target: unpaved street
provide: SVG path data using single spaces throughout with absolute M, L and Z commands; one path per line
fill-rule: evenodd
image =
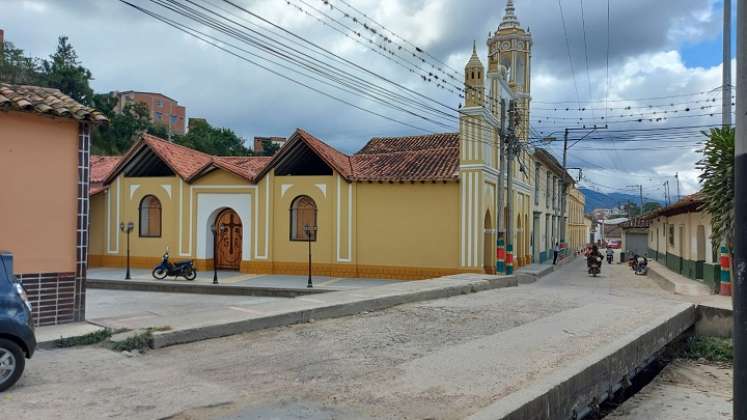
M 605 278 L 593 279 L 586 277 L 581 259 L 535 284 L 400 306 L 383 311 L 270 330 L 162 349 L 133 358 L 98 347 L 39 352 L 30 363 L 27 374 L 13 391 L 0 396 L 4 417 L 22 419 L 152 419 L 173 416 L 180 418 L 462 418 L 648 321 L 660 308 L 679 303 L 647 278 L 636 278 L 626 268 L 605 266 Z

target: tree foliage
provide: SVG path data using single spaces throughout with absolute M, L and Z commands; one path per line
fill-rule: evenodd
M 24 85 L 47 85 L 42 80 L 40 59 L 26 56 L 23 50 L 15 47 L 12 43 L 5 41 L 1 47 L 2 53 L 0 56 L 0 82 Z
M 104 126 L 96 127 L 93 132 L 92 153 L 96 154 L 115 155 L 120 155 L 127 151 L 142 133 L 146 132 L 152 125 L 149 120 L 150 113 L 146 105 L 142 103 L 132 103 L 125 105 L 121 113 L 115 113 L 113 107 L 101 111 L 109 118 L 109 124 Z M 111 103 L 105 98 L 98 98 L 96 102 L 106 104 Z M 116 104 L 116 98 L 109 95 L 96 95 L 104 97 L 112 98 Z
M 109 93 L 95 94 L 90 85 L 93 75 L 81 62 L 74 47 L 67 36 L 59 36 L 56 51 L 45 60 L 26 56 L 23 50 L 16 48 L 11 42 L 5 42 L 0 55 L 0 81 L 15 84 L 26 84 L 56 88 L 84 105 L 93 107 L 105 115 L 109 120 L 109 125 L 94 128 L 92 135 L 92 152 L 96 154 L 118 155 L 125 153 L 140 136 L 145 132 L 195 149 L 210 154 L 224 156 L 244 156 L 252 154 L 251 150 L 245 147 L 242 139 L 229 129 L 212 127 L 206 121 L 197 122 L 185 136 L 171 135 L 167 126 L 151 122 L 149 109 L 144 103 L 128 103 L 117 113 L 118 97 Z M 273 151 L 273 144 L 267 149 Z
M 655 202 L 646 202 L 645 204 L 644 202 L 643 213 L 647 214 L 662 208 L 662 204 Z
M 277 144 L 271 141 L 272 140 L 265 139 L 262 143 L 262 151 L 261 155 L 264 156 L 274 156 L 274 155 L 279 149 L 281 147 Z
M 247 156 L 252 154 L 251 150 L 246 147 L 243 140 L 230 129 L 222 128 L 214 128 L 204 121 L 195 121 L 190 127 L 189 132 L 183 136 L 176 136 L 173 138 L 174 142 L 209 154 L 220 156 Z
M 697 164 L 696 168 L 701 171 L 700 177 L 704 204 L 701 208 L 711 216 L 712 234 L 711 239 L 715 250 L 724 243 L 733 249 L 735 226 L 735 209 L 734 205 L 735 189 L 734 175 L 735 155 L 735 130 L 731 128 L 718 128 L 704 134 L 708 137 L 703 148 L 703 158 Z
M 91 71 L 81 65 L 74 47 L 70 44 L 67 36 L 59 36 L 58 43 L 56 52 L 50 56 L 50 60 L 44 60 L 42 64 L 43 77 L 47 86 L 59 89 L 64 93 L 82 104 L 90 106 L 94 105 L 94 93 L 89 83 L 93 78 Z

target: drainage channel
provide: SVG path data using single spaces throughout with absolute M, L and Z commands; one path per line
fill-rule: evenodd
M 601 401 L 597 407 L 588 407 L 583 411 L 578 413 L 577 419 L 590 420 L 599 420 L 607 418 L 612 414 L 622 405 L 627 401 L 635 396 L 644 388 L 657 378 L 662 371 L 666 368 L 686 344 L 687 339 L 692 335 L 692 330 L 683 334 L 669 344 L 663 349 L 648 359 L 646 363 L 636 371 L 635 375 L 629 378 L 625 378 L 613 388 L 604 401 Z

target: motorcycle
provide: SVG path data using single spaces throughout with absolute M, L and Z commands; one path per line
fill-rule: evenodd
M 602 261 L 601 257 L 596 256 L 592 256 L 590 261 L 589 263 L 588 272 L 591 276 L 596 277 L 601 273 L 601 265 Z
M 638 275 L 647 275 L 647 258 L 643 257 L 638 259 L 635 268 L 635 274 Z
M 154 278 L 160 280 L 164 279 L 168 276 L 183 277 L 187 280 L 193 280 L 197 277 L 197 272 L 194 267 L 192 260 L 173 263 L 169 262 L 169 253 L 167 250 L 162 258 L 162 262 L 152 270 L 152 274 Z
M 612 264 L 614 255 L 615 254 L 609 253 L 606 256 L 606 257 L 608 264 Z

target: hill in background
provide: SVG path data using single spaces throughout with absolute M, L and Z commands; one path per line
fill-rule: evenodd
M 612 209 L 628 202 L 632 202 L 637 204 L 641 201 L 639 195 L 613 192 L 615 193 L 604 193 L 585 188 L 580 188 L 579 190 L 584 193 L 586 199 L 585 212 L 586 214 L 590 214 L 594 209 Z M 664 201 L 657 199 L 653 199 L 649 197 L 644 197 L 644 203 L 649 202 L 656 202 L 663 205 Z

